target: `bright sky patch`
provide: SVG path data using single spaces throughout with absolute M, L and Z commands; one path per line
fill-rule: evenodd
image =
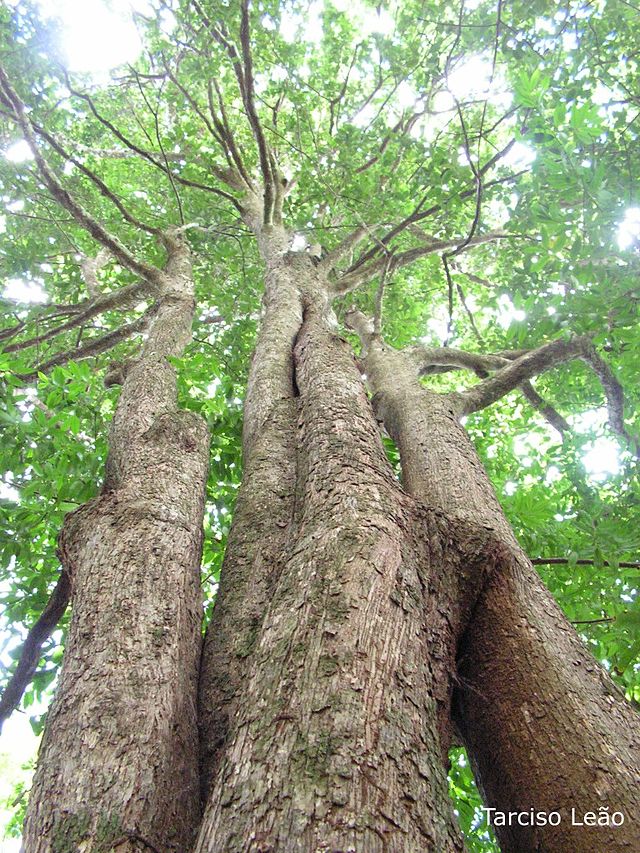
M 29 146 L 25 140 L 18 140 L 5 149 L 4 156 L 8 161 L 15 163 L 21 163 L 33 159 L 33 155 Z
M 618 229 L 617 236 L 618 247 L 623 250 L 630 249 L 635 245 L 637 247 L 640 242 L 640 207 L 632 207 L 627 209 L 623 220 Z
M 150 12 L 149 4 L 141 0 L 112 0 L 105 2 L 97 0 L 37 0 L 44 17 L 58 19 L 62 25 L 62 34 L 59 46 L 70 70 L 78 72 L 99 73 L 135 60 L 140 52 L 142 44 L 132 16 L 132 11 Z
M 605 479 L 609 476 L 619 473 L 620 469 L 619 447 L 615 441 L 604 437 L 600 437 L 593 442 L 591 449 L 584 454 L 582 460 L 583 465 L 592 478 L 596 480 L 600 480 Z
M 4 298 L 13 300 L 23 303 L 46 303 L 47 297 L 40 283 L 23 279 L 12 278 L 5 281 L 4 289 L 2 294 Z

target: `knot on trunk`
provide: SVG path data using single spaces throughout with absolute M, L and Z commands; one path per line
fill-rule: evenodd
M 195 452 L 207 444 L 208 432 L 206 423 L 203 418 L 194 412 L 179 410 L 174 412 L 165 412 L 158 415 L 152 424 L 142 436 L 146 441 L 168 446 L 185 451 L 189 453 Z
M 104 378 L 104 386 L 107 388 L 118 385 L 123 385 L 127 375 L 132 368 L 138 363 L 138 359 L 130 359 L 126 360 L 115 360 L 110 362 Z

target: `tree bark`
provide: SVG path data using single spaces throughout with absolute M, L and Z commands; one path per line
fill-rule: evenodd
M 486 573 L 475 573 L 474 588 L 466 592 L 474 608 L 458 619 L 459 595 L 451 613 L 457 641 L 458 666 L 455 717 L 469 751 L 486 803 L 500 812 L 559 812 L 560 824 L 521 826 L 514 817 L 511 826 L 494 824 L 503 850 L 519 853 L 547 850 L 556 853 L 630 852 L 637 845 L 640 814 L 640 718 L 617 689 L 604 669 L 590 656 L 517 543 L 473 447 L 456 416 L 454 401 L 421 388 L 412 366 L 399 354 L 372 336 L 365 363 L 377 410 L 400 450 L 404 487 L 428 508 L 448 520 L 454 544 L 461 529 L 470 541 L 469 530 L 485 531 L 485 542 L 476 554 L 493 560 Z M 599 807 L 625 815 L 622 826 L 589 825 L 583 820 L 586 812 L 598 813 Z
M 459 667 L 460 688 L 456 716 L 487 804 L 503 811 L 559 811 L 561 824 L 543 827 L 495 826 L 503 852 L 551 850 L 561 853 L 579 853 L 631 851 L 637 849 L 640 820 L 640 723 L 638 715 L 579 639 L 528 560 L 519 560 L 496 569 L 479 599 L 474 616 L 461 643 Z M 599 807 L 624 815 L 623 826 L 588 826 L 583 821 L 587 811 L 600 815 Z
M 266 262 L 264 312 L 252 360 L 244 406 L 243 443 L 243 475 L 227 545 L 214 611 L 205 636 L 200 672 L 199 703 L 200 748 L 203 803 L 206 798 L 231 726 L 240 705 L 244 701 L 243 690 L 256 646 L 265 612 L 277 580 L 293 516 L 296 474 L 296 405 L 294 383 L 293 346 L 302 321 L 302 300 L 292 269 L 285 264 L 279 249 L 285 241 L 282 232 L 275 240 L 262 239 L 263 256 Z
M 199 582 L 205 486 L 208 468 L 208 431 L 201 417 L 178 408 L 175 370 L 166 357 L 180 356 L 190 339 L 195 297 L 188 248 L 177 232 L 165 236 L 169 259 L 160 276 L 159 307 L 139 358 L 121 367 L 122 389 L 111 429 L 105 483 L 100 495 L 67 517 L 60 537 L 59 555 L 71 580 L 73 609 L 59 686 L 47 720 L 25 826 L 24 843 L 29 853 L 52 851 L 186 851 L 199 818 L 196 711 L 196 683 L 200 650 L 201 598 Z
M 425 617 L 430 585 L 424 567 L 424 540 L 414 533 L 413 502 L 403 495 L 384 453 L 379 432 L 348 344 L 329 330 L 326 289 L 309 257 L 290 254 L 281 259 L 283 279 L 295 280 L 306 310 L 294 349 L 295 385 L 298 407 L 295 508 L 287 529 L 286 547 L 270 584 L 266 613 L 253 639 L 241 702 L 236 702 L 225 748 L 216 765 L 196 851 L 374 851 L 460 851 L 463 845 L 453 821 L 441 751 L 436 695 Z

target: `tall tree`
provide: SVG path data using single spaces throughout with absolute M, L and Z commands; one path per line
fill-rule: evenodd
M 156 837 L 178 850 L 190 844 L 199 813 L 196 702 L 201 622 L 200 562 L 209 445 L 207 425 L 199 415 L 179 408 L 175 369 L 169 359 L 181 356 L 190 341 L 195 302 L 192 263 L 184 226 L 153 227 L 135 218 L 93 169 L 67 152 L 54 133 L 42 127 L 23 102 L 5 69 L 0 68 L 0 102 L 28 147 L 44 192 L 102 247 L 96 256 L 79 260 L 88 299 L 48 311 L 44 318 L 55 321 L 44 332 L 25 337 L 22 321 L 6 330 L 6 353 L 20 353 L 78 331 L 107 311 L 125 310 L 147 296 L 154 302 L 137 320 L 50 357 L 19 378 L 30 382 L 73 360 L 112 349 L 118 342 L 144 330 L 145 339 L 137 357 L 111 363 L 104 384 L 122 386 L 109 432 L 105 474 L 99 495 L 65 517 L 57 552 L 63 569 L 49 608 L 60 613 L 70 597 L 73 606 L 60 681 L 48 719 L 31 797 L 32 809 L 25 825 L 24 844 L 30 850 L 69 849 L 89 834 L 108 844 L 138 845 Z M 133 229 L 158 239 L 167 257 L 160 268 L 139 259 L 77 199 L 82 187 L 68 188 L 42 151 L 42 143 L 79 172 Z M 39 658 L 40 625 L 28 639 L 19 667 L 3 696 L 3 719 L 14 707 Z M 100 292 L 99 270 L 112 258 L 140 280 L 107 293 Z M 173 784 L 176 772 L 182 780 L 179 791 Z M 155 743 L 153 759 L 147 746 Z
M 447 796 L 446 764 L 451 743 L 463 737 L 488 804 L 502 812 L 559 812 L 562 821 L 494 821 L 503 850 L 627 850 L 638 836 L 638 715 L 587 650 L 538 577 L 525 552 L 556 549 L 552 590 L 592 643 L 631 697 L 636 694 L 636 594 L 620 562 L 633 563 L 635 540 L 625 526 L 638 500 L 627 476 L 600 487 L 584 478 L 577 411 L 599 407 L 629 469 L 638 448 L 624 404 L 633 362 L 636 256 L 616 248 L 614 230 L 634 192 L 635 105 L 632 9 L 620 1 L 601 8 L 490 4 L 397 3 L 388 9 L 367 4 L 266 4 L 260 8 L 175 3 L 170 33 L 160 17 L 144 20 L 149 54 L 104 94 L 63 76 L 60 80 L 74 107 L 63 143 L 49 126 L 49 90 L 40 86 L 37 112 L 26 110 L 9 77 L 3 77 L 4 106 L 36 156 L 39 138 L 137 226 L 138 219 L 84 162 L 90 155 L 128 189 L 127 169 L 170 186 L 179 220 L 163 230 L 168 266 L 135 270 L 161 287 L 140 356 L 126 366 L 103 495 L 65 522 L 85 556 L 78 558 L 63 533 L 62 556 L 81 566 L 94 536 L 106 566 L 130 559 L 146 585 L 151 581 L 148 541 L 131 518 L 87 536 L 81 521 L 117 490 L 148 493 L 153 506 L 179 505 L 166 491 L 190 481 L 183 431 L 152 430 L 162 447 L 137 446 L 160 409 L 182 424 L 169 356 L 181 355 L 189 336 L 171 333 L 163 309 L 189 326 L 194 302 L 175 295 L 175 263 L 190 282 L 185 233 L 211 233 L 211 194 L 234 229 L 222 256 L 232 301 L 221 311 L 229 331 L 200 341 L 205 350 L 229 360 L 230 390 L 242 377 L 255 304 L 246 303 L 248 278 L 263 281 L 262 310 L 247 382 L 242 440 L 243 476 L 200 665 L 199 722 L 202 822 L 193 799 L 169 809 L 170 785 L 148 775 L 158 761 L 177 761 L 166 732 L 151 744 L 147 725 L 172 726 L 149 711 L 154 693 L 138 696 L 139 726 L 123 711 L 92 718 L 91 728 L 109 758 L 68 748 L 82 740 L 83 720 L 64 699 L 72 670 L 92 703 L 92 673 L 101 660 L 87 639 L 107 579 L 104 601 L 131 600 L 135 584 L 107 570 L 75 603 L 65 667 L 43 747 L 27 823 L 32 849 L 56 849 L 55 828 L 64 823 L 66 842 L 95 849 L 183 849 L 197 833 L 196 850 L 463 849 Z M 156 658 L 174 667 L 175 675 L 154 680 L 172 714 L 191 701 L 198 645 L 192 546 L 187 561 L 168 557 L 167 565 L 192 582 L 190 597 L 151 583 L 147 616 L 153 629 L 168 600 L 191 617 L 170 620 L 187 631 Z M 111 629 L 103 680 L 123 702 L 135 671 L 155 654 L 142 643 L 127 664 L 113 663 L 119 630 Z M 215 378 L 200 348 L 181 361 L 188 407 L 208 411 L 198 391 Z M 52 794 L 56 755 L 64 751 L 97 786 Z M 525 432 L 556 464 L 510 457 L 503 437 Z M 79 221 L 60 182 L 40 154 L 35 161 L 50 198 Z M 196 763 L 193 740 L 182 752 L 181 796 L 193 795 Z M 216 440 L 214 482 L 233 481 L 238 458 L 223 464 L 224 437 Z M 570 819 L 601 807 L 624 814 L 624 823 Z M 171 466 L 160 483 L 146 454 L 166 452 Z M 90 126 L 93 146 L 69 141 L 78 117 Z M 192 545 L 202 509 L 195 487 L 188 503 Z M 200 256 L 208 277 L 222 269 L 209 245 Z M 21 318 L 5 334 L 34 346 Z M 100 779 L 119 779 L 123 750 L 136 756 L 117 787 Z M 205 477 L 201 427 L 196 460 L 195 483 Z M 113 91 L 132 106 L 133 120 L 120 116 Z M 122 636 L 131 637 L 132 624 L 123 610 Z

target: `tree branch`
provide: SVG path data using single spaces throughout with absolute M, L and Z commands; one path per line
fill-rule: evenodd
M 587 337 L 577 337 L 569 340 L 559 339 L 529 352 L 506 365 L 491 377 L 464 391 L 451 394 L 459 415 L 463 416 L 487 407 L 501 398 L 530 378 L 563 362 L 582 356 L 591 343 Z
M 181 198 L 176 186 L 175 178 L 172 170 L 169 165 L 166 152 L 161 138 L 159 117 L 158 113 L 161 94 L 161 89 L 158 95 L 158 107 L 153 108 L 149 101 L 137 71 L 133 69 L 141 96 L 146 106 L 153 118 L 155 135 L 156 140 L 164 166 L 164 171 L 168 178 L 176 202 L 181 226 L 185 223 L 183 207 Z
M 508 153 L 515 143 L 515 139 L 513 139 L 489 159 L 482 167 L 474 169 L 474 187 L 453 194 L 445 201 L 425 209 L 423 206 L 428 196 L 424 196 L 420 199 L 412 212 L 392 228 L 378 241 L 378 245 L 371 248 L 360 257 L 350 268 L 348 272 L 353 271 L 373 258 L 380 251 L 389 244 L 391 240 L 409 226 L 423 220 L 445 208 L 448 202 L 455 198 L 461 200 L 476 195 L 476 210 L 477 208 L 478 181 L 503 157 Z M 515 179 L 529 170 L 524 169 L 516 173 L 488 182 L 483 185 L 483 192 L 495 185 Z
M 5 347 L 4 352 L 15 352 L 44 343 L 62 333 L 86 324 L 90 320 L 107 310 L 126 309 L 135 305 L 140 298 L 154 292 L 155 288 L 145 281 L 132 284 L 110 293 L 103 294 L 72 307 L 79 310 L 74 310 L 72 318 L 66 322 L 42 334 L 26 340 L 16 342 Z
M 568 423 L 556 409 L 545 401 L 537 392 L 529 381 L 525 380 L 519 387 L 525 397 L 532 406 L 543 415 L 550 425 L 556 429 L 564 439 L 565 433 L 571 432 L 571 428 Z
M 594 371 L 602 386 L 606 398 L 609 424 L 612 430 L 634 445 L 636 456 L 640 455 L 640 444 L 628 432 L 624 424 L 624 390 L 609 366 L 598 354 L 594 346 L 590 345 L 581 356 L 583 361 Z
M 329 136 L 333 135 L 334 125 L 336 122 L 336 109 L 341 103 L 347 90 L 349 79 L 357 58 L 358 50 L 361 45 L 357 44 L 355 48 L 343 82 L 337 95 L 329 101 L 330 118 L 329 125 Z
M 144 331 L 158 309 L 158 303 L 154 303 L 146 312 L 134 321 L 106 334 L 94 339 L 83 346 L 60 352 L 50 359 L 37 365 L 32 372 L 25 374 L 16 374 L 21 381 L 30 382 L 38 378 L 39 373 L 47 373 L 56 367 L 63 365 L 71 361 L 75 361 L 95 356 L 111 349 L 118 344 L 138 333 Z
M 215 26 L 207 16 L 197 0 L 193 0 L 193 4 L 203 22 L 213 37 L 227 52 L 234 70 L 249 123 L 258 148 L 259 162 L 263 180 L 263 225 L 270 225 L 280 218 L 280 211 L 274 209 L 277 175 L 273 168 L 273 162 L 255 106 L 253 67 L 250 41 L 249 0 L 241 0 L 241 17 L 240 36 L 242 59 L 233 43 L 221 28 Z
M 479 378 L 485 378 L 493 371 L 500 370 L 512 362 L 508 354 L 480 354 L 446 347 L 432 348 L 417 346 L 406 350 L 418 367 L 420 375 L 429 375 L 435 373 L 446 372 L 453 369 L 467 369 L 473 371 Z M 562 436 L 571 429 L 567 421 L 535 391 L 529 380 L 525 380 L 518 386 L 527 400 Z M 523 354 L 516 352 L 516 356 Z
M 242 0 L 241 7 L 241 23 L 240 36 L 244 65 L 244 85 L 243 94 L 245 106 L 258 148 L 260 165 L 264 184 L 264 225 L 271 225 L 275 218 L 278 222 L 281 215 L 280 211 L 274 209 L 275 195 L 277 176 L 273 168 L 272 158 L 255 107 L 253 67 L 250 41 L 249 0 Z
M 208 81 L 207 88 L 209 110 L 214 125 L 209 120 L 207 116 L 196 100 L 171 70 L 164 57 L 161 57 L 166 74 L 203 122 L 209 133 L 218 145 L 228 163 L 228 168 L 222 168 L 214 164 L 208 164 L 207 168 L 211 171 L 214 176 L 234 190 L 253 189 L 252 185 L 244 167 L 228 124 L 223 110 L 222 115 L 222 122 L 218 116 L 213 105 L 212 88 L 212 81 Z M 168 155 L 164 154 L 163 158 L 166 163 Z M 173 175 L 173 178 L 179 180 L 179 176 Z M 135 74 L 139 78 L 143 75 Z
M 168 168 L 154 153 L 142 148 L 123 134 L 116 126 L 98 111 L 92 99 L 88 94 L 75 90 L 67 78 L 66 84 L 70 93 L 86 102 L 95 118 L 129 149 L 141 157 L 168 176 Z M 180 184 L 212 193 L 231 202 L 238 211 L 242 211 L 240 203 L 233 195 L 216 187 L 186 178 L 178 174 L 171 172 L 172 178 Z M 218 178 L 214 167 L 210 167 Z
M 43 138 L 61 157 L 75 166 L 97 187 L 101 195 L 113 203 L 124 219 L 135 227 L 155 236 L 161 232 L 158 228 L 150 226 L 133 216 L 112 190 L 106 185 L 103 180 L 83 163 L 68 152 L 54 136 L 41 126 L 32 122 L 33 127 L 37 134 Z
M 378 151 L 363 164 L 355 169 L 355 174 L 360 174 L 366 171 L 378 162 L 387 149 L 392 140 L 397 140 L 407 135 L 419 119 L 428 112 L 426 105 L 423 109 L 415 111 L 407 115 L 403 114 L 397 123 L 391 128 L 389 132 L 383 139 L 378 148 Z
M 160 272 L 155 268 L 139 261 L 95 219 L 86 211 L 62 185 L 44 158 L 35 139 L 33 127 L 28 117 L 23 103 L 13 88 L 4 69 L 0 66 L 0 88 L 13 111 L 17 122 L 33 155 L 42 179 L 56 201 L 73 216 L 76 221 L 95 239 L 112 253 L 122 265 L 136 274 L 150 281 L 157 281 Z
M 384 269 L 387 263 L 387 254 L 363 266 L 352 267 L 332 284 L 331 291 L 334 296 L 343 295 L 355 289 L 362 284 L 367 282 Z M 390 271 L 394 271 L 430 254 L 438 253 L 445 249 L 459 246 L 463 241 L 459 239 L 452 240 L 436 240 L 429 244 L 412 248 L 398 253 L 393 256 L 393 261 Z M 469 248 L 499 239 L 503 239 L 515 236 L 501 232 L 492 232 L 484 235 L 478 235 L 465 242 L 464 250 Z
M 585 352 L 593 359 L 591 340 L 586 337 L 577 337 L 569 341 L 558 340 L 534 350 L 519 350 L 490 354 L 476 353 L 449 347 L 427 347 L 423 345 L 408 347 L 403 350 L 415 366 L 419 376 L 423 376 L 463 369 L 471 370 L 484 381 L 462 392 L 454 392 L 448 395 L 455 403 L 461 416 L 486 407 L 512 390 L 519 389 L 528 401 L 563 436 L 572 429 L 567 421 L 549 404 L 538 393 L 530 383 L 529 378 L 570 359 L 583 358 Z M 345 319 L 348 327 L 354 330 L 359 336 L 365 352 L 370 340 L 381 333 L 375 322 L 358 310 L 354 308 L 347 312 Z M 610 373 L 610 368 L 595 354 L 604 367 L 600 366 L 601 373 Z M 614 378 L 621 395 L 622 389 Z M 488 378 L 493 371 L 498 371 Z M 627 433 L 625 437 L 631 440 Z
M 56 585 L 42 613 L 30 630 L 22 647 L 16 669 L 3 691 L 0 700 L 0 732 L 4 723 L 12 713 L 19 705 L 25 690 L 30 683 L 36 671 L 41 655 L 42 647 L 46 641 L 50 637 L 64 613 L 70 600 L 71 588 L 68 572 L 63 568 Z
M 571 562 L 568 558 L 558 558 L 560 557 L 546 558 L 541 557 L 539 558 L 533 558 L 529 561 L 534 565 L 565 565 Z M 640 569 L 640 562 L 626 562 L 622 561 L 615 564 L 616 567 L 625 568 L 636 568 Z M 577 559 L 574 564 L 581 565 L 593 565 L 597 562 L 593 559 Z M 609 566 L 613 565 L 609 561 L 603 560 L 602 563 L 605 566 Z
M 221 120 L 221 132 L 223 132 L 223 137 L 228 146 L 231 157 L 245 185 L 250 191 L 254 191 L 254 184 L 245 166 L 239 150 L 236 144 L 228 119 L 224 102 L 220 88 L 216 80 L 209 81 L 208 90 L 210 110 L 213 116 L 215 113 L 211 91 L 211 83 L 215 88 Z
M 496 355 L 475 353 L 448 347 L 441 347 L 431 348 L 421 345 L 407 348 L 407 352 L 418 369 L 419 375 L 424 376 L 435 372 L 432 367 L 446 367 L 452 369 L 467 369 L 472 371 L 482 378 L 486 378 L 490 372 L 501 369 L 510 363 L 506 358 Z
M 350 233 L 321 260 L 318 268 L 327 273 L 334 268 L 338 263 L 355 248 L 368 233 L 370 229 L 363 225 L 358 227 Z

